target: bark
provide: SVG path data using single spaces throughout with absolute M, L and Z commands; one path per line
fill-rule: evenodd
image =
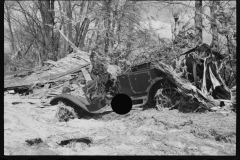
M 195 45 L 202 44 L 203 40 L 202 39 L 202 30 L 203 26 L 202 23 L 202 18 L 201 13 L 202 15 L 202 0 L 198 0 L 196 1 L 195 2 L 195 10 L 196 8 L 195 15 L 195 31 L 196 35 L 195 40 L 195 42 L 196 40 Z
M 36 45 L 38 49 L 38 64 L 41 68 L 43 65 L 43 59 L 42 55 L 43 51 L 41 50 L 43 50 L 41 46 L 40 48 L 38 44 L 36 44 Z
M 89 26 L 90 22 L 90 21 L 87 17 L 82 31 L 82 32 L 80 36 L 80 48 L 84 48 L 85 44 L 84 43 Z
M 56 60 L 56 58 L 54 46 L 54 37 L 53 28 L 48 25 L 54 26 L 54 0 L 49 0 L 51 1 L 38 1 L 43 24 L 44 25 L 43 28 L 44 32 L 45 46 L 47 49 L 49 59 L 50 58 Z
M 4 3 L 6 8 L 7 20 L 9 28 L 10 35 L 11 47 L 13 53 L 15 50 L 15 42 L 13 34 L 12 26 L 11 23 L 10 10 L 9 6 L 5 3 L 7 2 Z
M 63 20 L 63 31 L 64 35 L 67 35 L 67 28 L 65 22 L 66 24 L 66 21 L 64 17 Z M 67 52 L 67 48 L 68 46 L 67 42 L 64 41 L 63 44 L 64 49 L 63 50 L 63 56 L 65 56 Z M 63 7 L 63 13 L 66 13 L 66 8 L 67 7 Z M 65 5 L 65 2 L 64 1 L 62 2 L 63 6 Z
M 124 14 L 122 13 L 115 25 L 116 27 L 116 31 L 113 33 L 117 34 L 117 44 L 119 44 L 121 39 L 121 37 L 120 32 L 121 34 L 121 27 L 122 29 L 121 25 L 121 21 L 124 17 Z M 120 10 L 126 6 L 126 0 L 120 0 L 117 7 L 117 11 L 118 13 L 117 14 L 119 15 Z
M 83 48 L 81 49 L 85 48 L 85 42 L 86 36 L 88 32 L 89 26 L 91 22 L 91 21 L 88 17 L 87 20 L 85 16 L 86 23 L 85 21 L 84 27 L 82 33 L 81 35 L 80 33 L 80 48 Z M 90 2 L 89 0 L 88 5 L 86 11 L 87 16 L 90 12 L 92 12 L 93 9 L 95 5 L 95 2 Z
M 127 47 L 126 56 L 125 54 L 126 58 L 131 52 L 132 44 L 132 38 L 131 40 L 132 35 L 131 35 L 134 29 L 133 26 L 133 24 L 129 23 L 128 29 L 128 33 L 129 32 L 127 36 L 128 38 L 127 37 L 126 49 Z
M 82 23 L 81 26 L 81 28 L 80 26 L 79 28 L 80 22 L 79 25 L 75 26 L 77 27 L 76 30 L 75 45 L 77 48 L 79 46 L 82 34 L 85 27 L 86 23 L 88 19 L 89 18 L 85 18 Z
M 82 22 L 81 24 L 80 22 L 82 19 L 83 12 L 86 5 L 86 3 L 89 3 L 84 1 L 83 1 L 80 6 L 80 13 L 78 21 L 80 21 L 76 24 L 75 28 L 76 34 L 75 33 L 74 43 L 77 48 L 79 46 L 79 42 L 80 32 L 84 26 L 85 24 L 85 18 Z
M 220 1 L 211 1 L 210 11 L 211 19 L 211 23 L 212 37 L 212 41 L 211 45 L 213 50 L 218 51 L 218 33 L 217 28 L 216 15 L 217 5 L 219 5 Z
M 83 1 L 81 4 L 80 10 L 80 14 L 79 19 L 81 20 L 82 19 L 82 15 L 85 7 L 87 2 L 88 3 L 90 2 Z
M 71 22 L 72 18 L 72 14 L 71 3 L 69 0 L 65 2 L 66 10 L 66 14 L 68 19 L 67 20 L 67 25 L 68 35 L 68 39 L 72 42 L 73 42 L 72 31 L 72 24 Z M 72 52 L 73 49 L 72 49 L 70 45 L 69 44 L 68 49 L 69 53 Z
M 110 46 L 110 42 L 111 44 L 110 40 L 111 32 L 110 34 L 111 30 L 111 6 L 110 7 L 111 3 L 111 0 L 106 0 L 105 2 L 104 0 L 104 5 L 106 12 L 105 10 L 104 25 L 106 29 L 105 42 L 105 46 L 104 51 L 106 56 L 108 56 L 110 49 L 111 51 Z

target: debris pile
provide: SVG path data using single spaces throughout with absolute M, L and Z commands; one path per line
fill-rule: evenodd
M 184 73 L 177 73 L 173 67 L 165 64 L 160 61 L 155 62 L 155 67 L 167 74 L 168 79 L 174 83 L 177 87 L 178 93 L 180 93 L 180 99 L 172 108 L 183 107 L 188 108 L 192 111 L 196 111 L 201 108 L 209 110 L 219 110 L 223 109 L 222 106 L 226 109 L 226 108 L 233 109 L 234 105 L 234 99 L 231 90 L 226 86 L 221 77 L 219 73 L 219 69 L 217 65 L 219 61 L 216 55 L 216 52 L 212 53 L 208 46 L 205 44 L 203 44 L 198 47 L 199 48 L 195 47 L 196 50 L 191 50 L 192 52 L 187 53 L 192 55 L 187 55 L 186 58 L 190 57 L 193 58 L 190 67 L 193 67 L 192 71 L 194 79 L 192 82 L 188 79 L 182 76 Z M 202 71 L 202 75 L 198 76 L 196 70 L 196 65 L 194 74 L 194 65 L 198 63 L 203 66 Z M 205 52 L 201 56 L 199 53 Z M 198 52 L 198 56 L 194 55 Z M 204 63 L 202 65 L 200 60 Z M 198 79 L 199 83 L 195 80 Z M 223 57 L 219 58 L 222 59 Z M 184 66 L 187 67 L 189 66 Z
M 171 66 L 159 61 L 152 61 L 156 68 L 164 72 L 167 76 L 168 80 L 175 84 L 174 93 L 170 99 L 169 95 L 164 97 L 163 90 L 158 92 L 160 99 L 165 103 L 159 102 L 166 105 L 171 109 L 177 108 L 180 110 L 188 110 L 187 112 L 197 111 L 202 109 L 207 110 L 233 110 L 235 105 L 235 94 L 233 95 L 232 91 L 225 85 L 219 73 L 219 62 L 223 57 L 218 55 L 216 52 L 212 52 L 206 44 L 203 44 L 182 54 L 185 58 L 185 62 L 184 71 L 188 72 L 190 67 L 192 74 L 187 76 L 183 72 L 179 72 Z M 49 99 L 64 92 L 62 89 L 68 87 L 68 92 L 76 97 L 80 96 L 85 97 L 83 92 L 82 87 L 89 83 L 86 82 L 93 80 L 89 74 L 92 68 L 92 64 L 90 62 L 89 53 L 81 51 L 76 51 L 78 52 L 72 53 L 56 62 L 48 60 L 44 67 L 5 76 L 4 81 L 4 89 L 9 91 L 14 90 L 16 93 L 22 90 L 25 95 L 28 94 L 28 98 L 34 98 L 43 99 L 44 104 L 48 104 Z M 108 64 L 107 71 L 113 79 L 119 74 L 119 70 L 112 65 Z
M 82 54 L 89 55 L 85 52 L 78 53 L 80 52 L 76 52 L 71 54 L 70 54 L 56 62 L 49 60 L 45 62 L 45 66 L 41 68 L 35 68 L 30 71 L 24 71 L 16 74 L 8 75 L 4 77 L 4 87 L 5 91 L 10 91 L 14 90 L 15 92 L 22 93 L 19 91 L 23 90 L 25 94 L 29 94 L 29 98 L 37 98 L 42 99 L 49 98 L 62 93 L 62 88 L 67 86 L 79 93 L 83 94 L 78 90 L 79 86 L 84 85 L 85 81 L 82 72 L 82 68 L 87 68 L 85 69 L 90 70 L 91 66 L 90 65 L 89 60 L 82 59 Z

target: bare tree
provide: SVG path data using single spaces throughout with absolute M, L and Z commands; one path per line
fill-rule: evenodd
M 110 37 L 111 35 L 111 14 L 112 16 L 111 4 L 112 0 L 107 0 L 105 1 L 104 2 L 105 15 L 104 18 L 104 27 L 106 28 L 105 41 L 105 55 L 108 56 L 108 54 L 111 49 L 110 47 L 111 47 Z
M 196 7 L 195 16 L 195 35 L 196 33 L 195 42 L 196 40 L 195 45 L 200 44 L 203 42 L 202 37 L 202 27 L 203 29 L 202 20 L 202 0 L 196 0 L 195 3 L 195 9 Z
M 67 20 L 67 24 L 68 38 L 71 42 L 73 42 L 72 29 L 72 8 L 71 1 L 69 0 L 67 1 L 65 1 L 66 13 L 68 19 Z M 72 52 L 73 50 L 69 44 L 68 47 L 68 52 Z
M 10 35 L 11 49 L 13 53 L 15 50 L 15 40 L 14 39 L 12 27 L 10 13 L 10 5 L 6 3 L 9 3 L 5 1 L 4 4 L 4 5 L 6 9 L 6 11 L 4 10 L 6 17 L 9 29 Z
M 49 55 L 50 53 L 49 57 L 54 58 L 52 59 L 56 60 L 56 55 L 54 47 L 54 34 L 53 30 L 54 22 L 54 15 L 55 17 L 54 10 L 54 0 L 49 0 L 51 1 L 38 1 L 39 5 L 39 7 L 42 19 L 44 34 L 45 45 L 44 45 L 47 49 Z M 45 52 L 44 50 L 43 52 Z
M 216 50 L 217 51 L 219 50 L 218 41 L 218 31 L 217 26 L 216 15 L 217 7 L 220 3 L 220 1 L 211 1 L 210 10 L 211 18 L 211 22 L 212 38 L 212 44 L 211 42 L 212 49 Z

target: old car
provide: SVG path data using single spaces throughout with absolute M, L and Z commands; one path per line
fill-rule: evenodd
M 106 95 L 104 99 L 104 105 L 97 104 L 91 101 L 87 94 L 85 94 L 85 97 L 76 97 L 69 94 L 62 94 L 58 95 L 51 100 L 50 104 L 55 105 L 59 103 L 59 102 L 63 102 L 62 105 L 57 112 L 59 121 L 66 121 L 71 118 L 80 118 L 83 113 L 97 114 L 102 112 L 102 108 L 106 106 L 111 104 L 111 99 L 115 94 L 123 93 L 127 95 L 132 99 L 132 103 L 135 108 L 135 106 L 152 107 L 156 105 L 156 100 L 154 97 L 159 88 L 169 89 L 176 86 L 171 81 L 166 78 L 166 74 L 162 71 L 154 67 L 154 64 L 151 62 L 146 62 L 139 64 L 135 65 L 130 68 L 124 73 L 117 76 L 117 81 L 115 86 L 112 86 L 113 84 L 110 79 L 104 86 Z M 111 87 L 115 89 L 110 93 L 109 90 Z M 108 93 L 112 95 L 110 95 L 109 97 Z
M 175 76 L 177 75 L 174 70 L 168 67 L 163 63 L 157 60 L 154 60 L 137 64 L 132 66 L 123 73 L 118 75 L 113 80 L 104 74 L 104 81 L 101 80 L 101 75 L 83 87 L 85 97 L 75 97 L 69 94 L 60 94 L 53 98 L 50 103 L 54 106 L 60 102 L 64 102 L 63 107 L 59 107 L 58 113 L 60 120 L 67 120 L 71 117 L 81 117 L 83 112 L 92 114 L 103 113 L 102 109 L 111 104 L 111 100 L 116 94 L 123 93 L 127 95 L 131 98 L 133 106 L 141 106 L 144 108 L 158 106 L 157 102 L 161 103 L 161 107 L 168 103 L 167 107 L 175 105 L 177 101 L 178 103 L 183 95 L 197 101 L 195 97 L 199 97 L 200 90 L 199 86 L 206 86 L 208 92 L 210 92 L 210 88 L 215 88 L 212 95 L 214 99 L 224 99 L 229 100 L 231 99 L 231 95 L 227 87 L 224 87 L 222 82 L 216 79 L 213 75 L 205 71 L 202 59 L 196 58 L 194 59 L 191 53 L 199 54 L 203 53 L 202 57 L 209 56 L 219 60 L 223 58 L 219 53 L 212 51 L 210 47 L 204 43 L 172 58 L 175 59 L 181 56 L 185 56 L 183 63 L 186 71 L 182 72 L 183 74 L 178 74 L 181 76 Z M 207 84 L 203 85 L 203 77 L 205 80 Z M 194 83 L 198 90 L 191 85 Z M 216 82 L 220 85 L 214 87 Z M 184 76 L 185 73 L 191 76 Z M 198 79 L 202 79 L 199 84 Z M 202 97 L 205 93 L 201 93 Z M 64 116 L 68 114 L 72 116 Z M 185 92 L 187 94 L 180 94 Z M 195 96 L 188 96 L 193 94 Z M 195 57 L 201 56 L 199 55 Z

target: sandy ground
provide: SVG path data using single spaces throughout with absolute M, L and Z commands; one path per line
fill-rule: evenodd
M 175 110 L 162 109 L 160 112 L 155 109 L 143 110 L 133 110 L 129 113 L 125 115 L 118 115 L 113 112 L 103 115 L 97 115 L 88 119 L 75 119 L 68 122 L 57 122 L 54 117 L 57 106 L 42 106 L 40 100 L 36 100 L 31 103 L 25 102 L 20 96 L 5 94 L 4 97 L 4 154 L 7 155 L 236 155 L 236 113 L 231 113 L 224 115 L 215 112 L 201 113 L 181 113 Z M 25 141 L 40 138 L 42 141 L 33 145 L 31 145 Z

